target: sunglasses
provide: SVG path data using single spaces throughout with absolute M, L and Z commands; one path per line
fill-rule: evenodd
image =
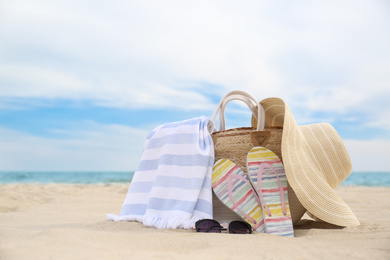
M 220 223 L 215 220 L 211 219 L 204 219 L 197 221 L 195 224 L 195 228 L 196 232 L 215 233 L 221 233 L 222 229 L 224 229 L 220 224 Z M 236 234 L 250 234 L 252 233 L 252 229 L 251 225 L 246 222 L 237 220 L 230 222 L 228 229 L 229 233 Z

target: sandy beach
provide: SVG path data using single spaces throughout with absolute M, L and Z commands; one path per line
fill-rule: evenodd
M 105 220 L 106 213 L 118 214 L 128 188 L 128 184 L 75 185 L 63 184 L 2 184 L 0 188 L 0 259 L 184 259 L 337 259 L 390 259 L 390 188 L 346 187 L 338 187 L 337 191 L 355 213 L 362 225 L 351 228 L 341 228 L 326 223 L 316 222 L 305 216 L 295 228 L 295 238 L 287 238 L 258 233 L 250 235 L 235 235 L 226 233 L 216 234 L 197 233 L 191 230 L 159 230 L 147 227 L 135 222 L 111 222 Z

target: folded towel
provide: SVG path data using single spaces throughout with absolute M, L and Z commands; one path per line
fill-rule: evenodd
M 152 226 L 158 228 L 191 228 L 198 219 L 212 218 L 212 204 L 211 177 L 214 160 L 214 149 L 212 139 L 208 129 L 209 118 L 203 116 L 198 118 L 162 125 L 154 129 L 148 136 L 145 142 L 142 157 L 133 178 L 119 216 L 108 214 L 106 219 L 116 221 L 138 221 L 147 226 Z

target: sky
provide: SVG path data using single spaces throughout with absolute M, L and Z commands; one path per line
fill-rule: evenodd
M 354 171 L 390 171 L 390 39 L 390 1 L 260 1 L 256 0 L 228 1 L 188 1 L 158 0 L 126 1 L 122 0 L 102 1 L 83 0 L 45 1 L 0 0 L 0 171 L 131 171 L 136 169 L 147 134 L 156 126 L 200 116 L 211 116 L 219 101 L 228 91 L 237 89 L 247 91 L 261 100 L 268 97 L 279 97 L 285 100 L 299 125 L 324 122 L 332 124 L 343 139 L 352 160 Z M 250 126 L 250 110 L 242 104 L 234 102 L 227 105 L 226 114 L 227 127 Z

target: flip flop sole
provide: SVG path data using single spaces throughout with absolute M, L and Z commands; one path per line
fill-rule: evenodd
M 265 229 L 266 233 L 275 234 L 275 235 L 293 237 L 294 235 L 288 200 L 287 187 L 287 179 L 285 173 L 284 167 L 279 157 L 274 153 L 268 149 L 263 147 L 254 147 L 248 154 L 247 163 L 248 175 L 254 187 L 260 198 L 262 198 L 262 208 L 264 213 L 265 225 Z M 283 194 L 285 203 L 285 209 L 282 208 Z M 259 176 L 261 176 L 261 180 L 258 180 Z M 261 174 L 258 173 L 260 168 Z M 268 207 L 269 211 L 267 211 L 266 206 Z
M 256 193 L 251 186 L 247 176 L 235 163 L 227 159 L 220 159 L 214 164 L 212 176 L 212 187 L 214 192 L 221 202 L 235 212 L 248 223 L 253 227 L 253 229 L 259 232 L 264 232 L 264 224 L 263 213 Z

